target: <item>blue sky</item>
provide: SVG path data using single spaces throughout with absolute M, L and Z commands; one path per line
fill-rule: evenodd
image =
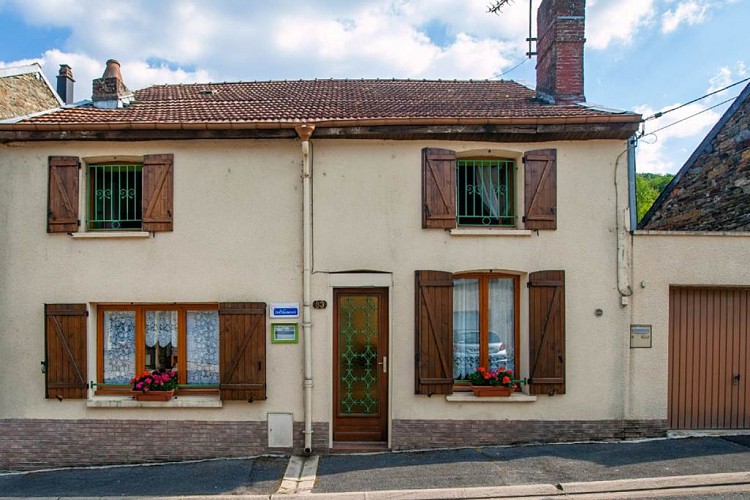
M 513 71 L 507 72 L 526 59 L 529 0 L 515 0 L 498 16 L 486 13 L 488 0 L 234 0 L 120 0 L 112 3 L 99 0 L 0 0 L 0 67 L 40 63 L 52 83 L 61 63 L 71 64 L 76 80 L 76 99 L 89 99 L 92 79 L 101 76 L 107 58 L 120 60 L 125 82 L 132 90 L 159 83 L 316 78 L 373 78 L 512 79 L 532 87 L 535 83 L 535 59 L 528 60 Z M 646 116 L 673 107 L 750 76 L 750 29 L 750 0 L 587 0 L 587 39 L 585 55 L 585 90 L 588 102 L 642 113 Z M 725 104 L 642 139 L 638 148 L 638 170 L 644 172 L 676 172 L 729 104 Z M 738 95 L 744 84 L 646 123 L 647 133 Z M 541 0 L 531 0 L 535 12 Z

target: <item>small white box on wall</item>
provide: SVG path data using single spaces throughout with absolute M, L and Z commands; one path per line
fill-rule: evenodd
M 293 448 L 293 415 L 290 413 L 267 413 L 268 425 L 268 448 Z

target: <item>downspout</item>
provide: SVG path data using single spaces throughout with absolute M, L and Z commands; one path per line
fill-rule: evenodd
M 309 140 L 315 129 L 315 125 L 302 124 L 295 127 L 298 136 L 301 140 L 302 152 L 303 211 L 303 311 L 302 318 L 304 357 L 304 453 L 309 455 L 312 451 L 312 394 L 313 382 L 311 336 L 311 289 L 312 267 L 312 199 L 311 191 L 312 167 L 311 149 Z

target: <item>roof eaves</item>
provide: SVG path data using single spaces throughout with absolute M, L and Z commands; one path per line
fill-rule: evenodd
M 697 160 L 704 151 L 711 143 L 744 102 L 750 97 L 750 83 L 748 83 L 741 93 L 703 140 L 693 152 L 672 180 L 660 194 L 649 210 L 638 224 L 638 229 L 643 229 L 648 224 L 655 213 L 660 210 L 662 205 L 669 196 L 676 186 Z

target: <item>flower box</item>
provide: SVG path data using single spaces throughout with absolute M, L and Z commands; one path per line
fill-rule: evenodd
M 175 390 L 161 391 L 156 390 L 147 392 L 139 391 L 132 391 L 133 397 L 138 401 L 155 401 L 166 402 L 171 400 L 174 396 Z
M 509 397 L 514 389 L 506 386 L 477 386 L 473 385 L 471 386 L 473 394 L 477 397 Z

